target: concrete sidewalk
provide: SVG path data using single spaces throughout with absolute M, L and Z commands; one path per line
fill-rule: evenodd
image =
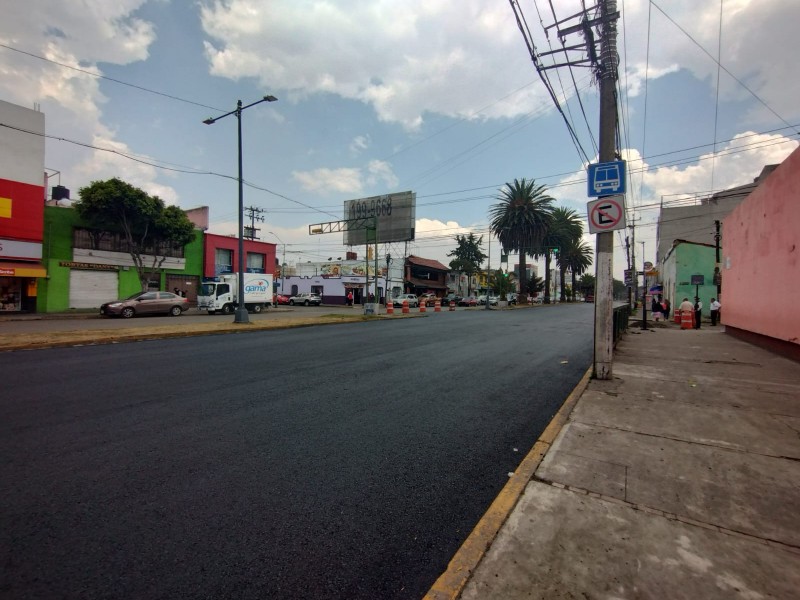
M 615 351 L 613 381 L 590 381 L 496 537 L 461 590 L 449 590 L 461 600 L 536 598 L 800 598 L 800 365 L 724 334 L 721 327 L 704 326 L 701 330 L 683 331 L 672 325 L 648 330 L 630 329 Z M 431 591 L 430 597 L 445 597 L 449 594 Z

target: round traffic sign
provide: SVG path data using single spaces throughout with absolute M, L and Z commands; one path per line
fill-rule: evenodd
M 619 228 L 620 224 L 624 217 L 624 208 L 621 202 L 614 197 L 607 197 L 597 201 L 593 202 L 589 213 L 590 226 L 594 229 L 604 231 Z

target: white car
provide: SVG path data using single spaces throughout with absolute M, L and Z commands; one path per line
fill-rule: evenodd
M 489 296 L 489 302 L 490 306 L 496 306 L 498 303 L 498 298 L 495 296 Z M 478 304 L 481 305 L 485 305 L 487 301 L 487 296 L 485 295 L 480 295 L 478 298 Z
M 402 294 L 392 298 L 393 305 L 397 305 L 402 306 L 404 301 L 408 301 L 409 308 L 414 308 L 419 306 L 419 300 L 416 295 L 412 294 Z
M 312 305 L 321 306 L 321 298 L 317 294 L 307 293 L 301 293 L 296 295 L 289 298 L 289 305 L 295 306 L 293 305 L 300 304 L 306 306 Z

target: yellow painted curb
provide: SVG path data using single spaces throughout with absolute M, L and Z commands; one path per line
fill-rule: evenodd
M 519 466 L 451 560 L 446 571 L 437 580 L 422 600 L 457 600 L 465 586 L 508 517 L 558 434 L 566 423 L 575 405 L 585 389 L 591 376 L 591 367 L 575 387 Z

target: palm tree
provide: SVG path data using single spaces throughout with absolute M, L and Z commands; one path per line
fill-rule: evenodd
M 550 269 L 551 257 L 550 248 L 558 248 L 557 255 L 559 256 L 564 249 L 575 240 L 579 240 L 583 233 L 582 224 L 575 210 L 563 207 L 555 207 L 552 212 L 552 224 L 543 241 L 545 260 L 545 292 L 544 303 L 550 303 Z M 561 301 L 565 300 L 564 280 L 565 276 L 566 264 L 557 258 L 560 273 L 561 295 Z
M 541 246 L 543 237 L 550 228 L 554 199 L 546 193 L 546 188 L 542 185 L 536 185 L 534 180 L 528 181 L 524 178 L 507 184 L 501 190 L 497 199 L 499 203 L 490 208 L 490 229 L 496 235 L 502 246 L 504 252 L 519 252 L 520 259 L 519 272 L 520 291 L 527 290 L 527 273 L 526 256 Z M 522 302 L 527 302 L 527 298 L 523 295 Z
M 573 298 L 577 288 L 576 287 L 577 277 L 585 273 L 592 264 L 593 260 L 593 253 L 591 247 L 586 243 L 578 239 L 572 244 L 567 246 L 565 250 L 560 253 L 559 260 L 564 262 L 571 272 L 571 283 Z

